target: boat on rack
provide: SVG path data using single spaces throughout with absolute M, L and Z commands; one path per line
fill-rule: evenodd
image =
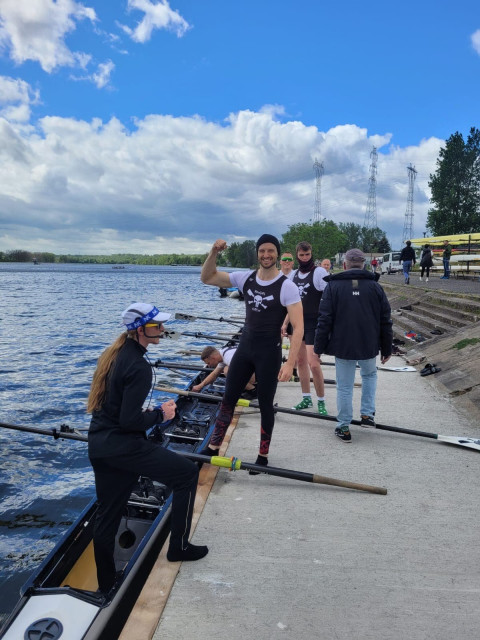
M 170 490 L 164 485 L 141 476 L 129 499 L 116 537 L 114 554 L 117 572 L 117 581 L 108 596 L 99 592 L 93 550 L 93 528 L 97 506 L 95 498 L 85 509 L 64 535 L 60 541 L 22 588 L 19 600 L 0 631 L 0 637 L 4 640 L 34 639 L 65 640 L 102 640 L 117 638 L 168 534 L 172 498 Z M 179 396 L 176 417 L 169 422 L 152 428 L 146 437 L 174 451 L 198 453 L 211 436 L 220 404 L 198 398 Z M 209 395 L 222 396 L 224 380 L 220 377 L 206 390 Z M 186 388 L 188 389 L 202 381 L 208 372 L 200 371 Z M 154 404 L 164 399 L 154 390 Z M 75 438 L 87 440 L 84 435 Z

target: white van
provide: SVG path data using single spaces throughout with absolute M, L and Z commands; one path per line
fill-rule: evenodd
M 381 270 L 382 274 L 386 273 L 390 274 L 395 273 L 402 270 L 402 266 L 400 262 L 400 258 L 401 252 L 400 251 L 396 252 L 391 252 L 384 255 L 382 259 Z

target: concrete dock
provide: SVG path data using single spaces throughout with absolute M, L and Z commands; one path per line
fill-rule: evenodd
M 477 640 L 480 636 L 480 550 L 478 526 L 480 452 L 426 438 L 352 426 L 352 443 L 344 443 L 334 436 L 335 423 L 278 413 L 269 459 L 270 465 L 388 488 L 387 496 L 266 476 L 220 470 L 199 519 L 192 541 L 209 545 L 210 553 L 203 561 L 181 564 L 156 630 L 152 631 L 154 640 L 226 639 L 235 640 L 309 639 L 414 640 Z M 431 376 L 379 370 L 376 419 L 379 423 L 446 435 L 480 437 L 478 420 L 454 405 Z M 255 461 L 259 437 L 259 414 L 241 415 L 226 453 L 251 462 Z M 301 399 L 298 383 L 279 384 L 276 400 L 279 406 L 290 407 Z M 336 414 L 336 387 L 327 384 L 326 403 L 329 414 Z M 360 388 L 354 388 L 354 417 L 359 418 Z M 334 366 L 324 366 L 325 378 L 334 378 Z M 406 361 L 396 356 L 387 364 L 402 367 Z

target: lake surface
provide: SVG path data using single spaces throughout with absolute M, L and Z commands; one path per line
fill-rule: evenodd
M 230 298 L 220 298 L 217 288 L 201 284 L 199 267 L 126 266 L 116 270 L 110 265 L 35 265 L 28 263 L 0 263 L 0 422 L 58 429 L 63 422 L 77 429 L 88 429 L 89 419 L 85 407 L 91 380 L 99 355 L 122 331 L 121 312 L 133 302 L 152 302 L 162 311 L 217 317 L 244 314 L 244 303 Z M 52 438 L 0 428 L 0 624 L 18 599 L 19 589 L 94 495 L 94 482 L 84 442 L 56 441 Z M 201 349 L 209 342 L 204 339 L 183 337 L 178 341 L 161 341 L 158 346 L 151 346 L 148 353 L 152 362 L 159 358 L 202 364 L 198 356 L 178 355 L 182 349 Z M 168 325 L 177 331 L 228 332 L 231 325 L 202 320 L 192 323 L 172 320 Z M 154 369 L 157 381 L 176 386 L 186 386 L 189 378 L 161 369 Z

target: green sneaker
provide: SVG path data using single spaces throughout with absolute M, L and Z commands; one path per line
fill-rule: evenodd
M 304 396 L 302 401 L 298 404 L 293 407 L 292 408 L 292 409 L 297 410 L 304 410 L 309 408 L 313 406 L 311 396 Z
M 319 414 L 324 416 L 328 415 L 328 414 L 327 410 L 325 406 L 325 401 L 318 400 L 317 407 L 318 405 L 318 412 Z

